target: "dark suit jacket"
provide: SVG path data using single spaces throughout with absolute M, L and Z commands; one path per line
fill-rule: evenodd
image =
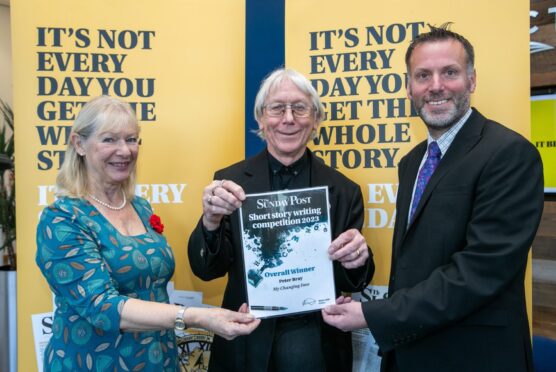
M 189 259 L 194 274 L 204 280 L 211 280 L 228 274 L 228 280 L 222 304 L 224 308 L 237 310 L 241 304 L 247 301 L 241 249 L 240 223 L 237 210 L 230 216 L 223 219 L 216 244 L 217 248 L 215 252 L 210 252 L 204 237 L 201 219 L 190 237 L 188 248 Z M 364 212 L 362 195 L 359 186 L 337 171 L 329 167 L 309 152 L 311 168 L 311 186 L 328 186 L 333 239 L 345 231 L 352 228 L 361 229 L 364 221 Z M 261 325 L 249 336 L 239 337 L 232 341 L 226 341 L 217 336 L 213 342 L 209 370 L 214 371 L 251 371 L 255 372 L 266 371 L 270 355 L 275 326 L 275 319 L 262 320 Z M 257 155 L 215 173 L 215 179 L 231 180 L 242 186 L 246 194 L 267 192 L 271 190 L 268 160 L 266 150 Z M 350 334 L 342 332 L 325 324 L 318 312 L 322 329 L 323 350 L 326 359 L 327 371 L 350 371 L 352 359 Z M 372 253 L 365 266 L 352 270 L 345 270 L 338 262 L 334 262 L 334 272 L 337 291 L 353 292 L 362 290 L 370 280 L 374 272 Z
M 532 371 L 530 336 L 525 302 L 524 277 L 528 253 L 539 223 L 543 206 L 543 180 L 540 156 L 532 144 L 518 134 L 474 111 L 455 138 L 429 182 L 416 211 L 414 220 L 408 227 L 408 211 L 419 166 L 427 147 L 426 141 L 415 147 L 399 164 L 399 186 L 388 299 L 368 302 L 362 305 L 366 320 L 383 354 L 383 370 L 389 358 L 395 357 L 400 371 L 446 371 L 455 372 Z

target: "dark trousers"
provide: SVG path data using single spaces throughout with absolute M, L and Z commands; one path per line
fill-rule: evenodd
M 399 372 L 397 365 L 395 351 L 391 351 L 386 358 L 384 357 L 383 356 L 382 361 L 381 372 Z
M 302 372 L 325 371 L 324 355 L 322 351 L 321 332 L 321 328 L 315 314 L 307 314 L 298 316 L 286 317 L 277 319 L 275 333 L 270 360 L 269 372 L 294 372 L 298 371 Z

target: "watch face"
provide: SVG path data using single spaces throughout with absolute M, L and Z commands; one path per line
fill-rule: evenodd
M 174 326 L 175 330 L 182 331 L 186 329 L 187 328 L 186 324 L 184 320 L 184 316 L 186 308 L 187 307 L 182 307 L 178 313 L 177 314 L 175 319 Z
M 185 330 L 186 326 L 185 322 L 181 319 L 176 319 L 175 322 L 175 329 L 181 331 Z
M 179 331 L 183 331 L 185 328 L 185 322 L 184 324 L 183 320 L 176 320 L 175 328 Z

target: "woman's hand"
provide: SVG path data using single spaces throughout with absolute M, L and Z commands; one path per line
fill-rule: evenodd
M 260 319 L 255 319 L 255 317 L 247 312 L 247 304 L 243 303 L 237 312 L 221 308 L 194 308 L 190 307 L 186 309 L 185 316 L 185 323 L 191 326 L 200 327 L 209 330 L 227 340 L 231 340 L 238 336 L 250 334 L 260 323 Z

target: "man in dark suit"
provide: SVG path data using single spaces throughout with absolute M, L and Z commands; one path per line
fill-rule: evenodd
M 246 194 L 328 185 L 332 234 L 332 242 L 328 252 L 332 260 L 337 294 L 362 290 L 370 280 L 374 272 L 372 256 L 360 231 L 364 220 L 363 200 L 359 186 L 337 171 L 327 166 L 307 149 L 307 145 L 324 116 L 323 108 L 317 93 L 306 78 L 297 72 L 289 69 L 280 69 L 272 73 L 262 84 L 255 101 L 255 116 L 259 125 L 259 134 L 267 143 L 266 149 L 257 155 L 216 172 L 213 182 L 203 190 L 203 216 L 190 237 L 188 249 L 190 263 L 194 274 L 204 280 L 210 280 L 229 274 L 222 307 L 237 310 L 247 299 L 242 253 L 240 223 L 237 211 Z M 210 371 L 349 371 L 352 360 L 350 335 L 324 324 L 320 311 L 307 314 L 267 319 L 248 337 L 241 337 L 230 342 L 215 336 L 209 366 Z
M 337 304 L 324 309 L 323 314 L 325 322 L 344 330 L 368 327 L 376 340 L 383 358 L 381 366 L 382 371 L 444 371 L 457 372 L 532 371 L 531 345 L 525 299 L 524 278 L 529 250 L 540 220 L 543 206 L 543 180 L 541 159 L 534 146 L 520 135 L 501 125 L 486 118 L 470 106 L 470 96 L 476 85 L 473 46 L 462 36 L 442 27 L 418 36 L 410 45 L 406 55 L 408 75 L 408 95 L 428 129 L 428 139 L 418 145 L 401 160 L 399 166 L 399 189 L 397 197 L 397 217 L 394 233 L 389 295 L 387 299 L 360 303 L 339 297 Z

